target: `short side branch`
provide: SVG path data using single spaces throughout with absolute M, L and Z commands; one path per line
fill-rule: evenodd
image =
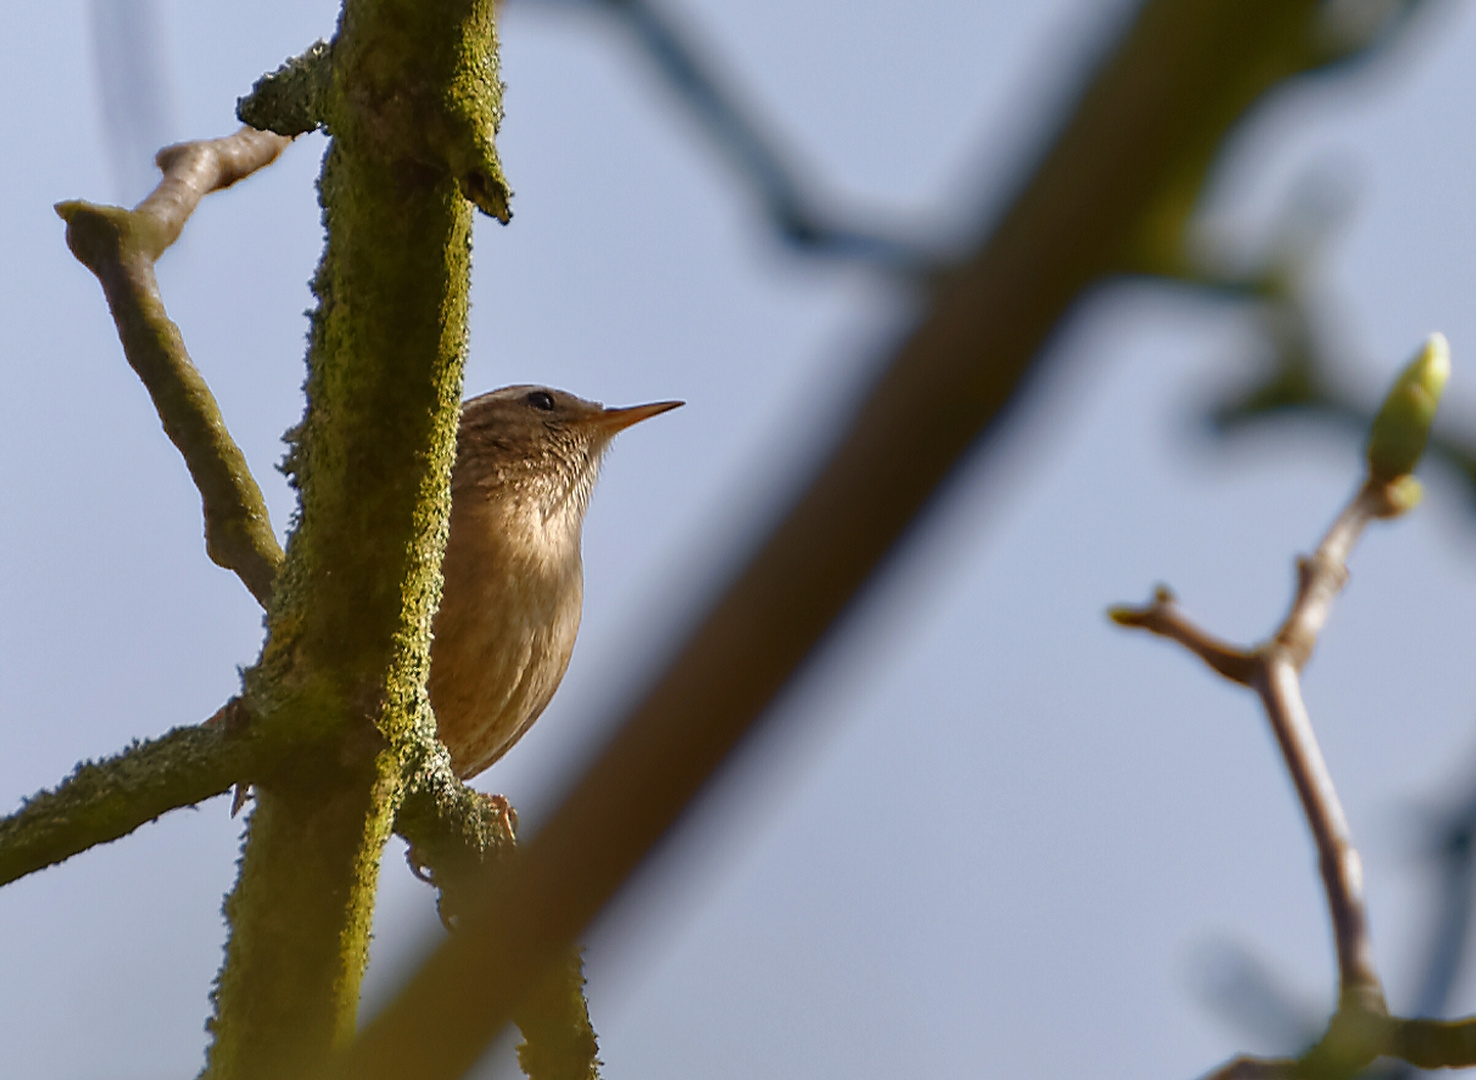
M 1182 612 L 1172 591 L 1160 585 L 1151 604 L 1140 608 L 1121 606 L 1109 610 L 1109 618 L 1125 627 L 1142 629 L 1177 642 L 1201 659 L 1220 675 L 1241 685 L 1250 686 L 1257 666 L 1256 656 L 1211 636 L 1192 623 Z
M 180 451 L 202 498 L 208 555 L 217 564 L 236 573 L 262 605 L 267 606 L 283 555 L 274 535 L 262 495 L 237 444 L 230 437 L 216 401 L 188 354 L 178 327 L 166 316 L 152 264 L 176 238 L 203 195 L 228 186 L 274 161 L 290 139 L 245 128 L 230 137 L 166 147 L 156 158 L 165 175 L 156 189 L 132 211 L 74 201 L 57 204 L 57 212 L 67 223 L 67 242 L 74 255 L 98 277 L 115 320 L 127 360 L 145 384 L 170 439 Z
M 251 127 L 291 137 L 318 129 L 324 125 L 325 101 L 331 88 L 332 70 L 332 45 L 319 39 L 301 56 L 288 60 L 274 72 L 264 75 L 256 82 L 248 95 L 238 100 L 237 113 L 240 119 Z
M 228 718 L 238 705 L 233 701 L 216 715 L 227 722 L 177 728 L 156 739 L 136 743 L 112 758 L 79 764 L 72 774 L 53 790 L 41 792 L 25 801 L 19 810 L 0 821 L 0 885 L 62 861 L 96 845 L 116 840 L 171 810 L 190 805 L 226 792 L 247 771 L 247 745 Z

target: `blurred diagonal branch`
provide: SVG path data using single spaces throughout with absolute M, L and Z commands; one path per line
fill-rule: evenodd
M 1263 94 L 1284 79 L 1327 63 L 1322 4 L 1279 0 L 1155 0 L 1144 5 L 1111 55 L 1101 64 L 1045 157 L 996 228 L 957 270 L 938 282 L 924 313 L 873 386 L 817 476 L 703 619 L 603 752 L 468 925 L 464 941 L 438 951 L 329 1071 L 334 1077 L 459 1076 L 507 1021 L 514 1005 L 643 860 L 834 626 L 968 452 L 998 427 L 1040 366 L 1038 358 L 1062 318 L 1096 281 L 1137 267 L 1149 233 L 1172 221 L 1180 237 L 1197 188 L 1227 132 Z M 505 977 L 486 988 L 478 974 L 492 968 Z
M 244 128 L 232 136 L 168 147 L 156 158 L 164 174 L 157 188 L 132 211 L 71 200 L 57 205 L 57 212 L 67 223 L 67 243 L 78 259 L 99 277 L 128 360 L 148 390 L 167 434 L 181 453 L 202 498 L 208 556 L 219 565 L 235 572 L 264 607 L 268 606 L 283 555 L 273 533 L 263 497 L 237 444 L 232 440 L 213 394 L 187 353 L 180 331 L 166 314 L 153 269 L 154 262 L 176 240 L 188 218 L 205 194 L 227 187 L 274 161 L 291 140 Z
M 612 15 L 629 31 L 644 57 L 756 197 L 778 239 L 797 252 L 818 257 L 863 263 L 902 275 L 926 274 L 943 263 L 942 252 L 930 251 L 920 241 L 860 223 L 862 214 L 836 212 L 836 202 L 796 167 L 796 155 L 774 135 L 775 125 L 758 117 L 755 108 L 719 70 L 711 50 L 703 47 L 696 34 L 657 0 L 517 0 L 521 4 L 586 8 Z M 885 214 L 875 213 L 869 217 L 885 220 Z
M 151 154 L 174 137 L 173 99 L 168 86 L 166 55 L 156 0 L 90 0 L 88 7 L 102 129 L 120 203 L 130 201 L 152 185 Z

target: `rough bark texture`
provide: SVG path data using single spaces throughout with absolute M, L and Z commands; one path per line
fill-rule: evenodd
M 226 905 L 232 933 L 217 987 L 207 1076 L 219 1078 L 283 1076 L 307 1067 L 353 1036 L 382 850 L 399 803 L 407 754 L 433 737 L 424 698 L 430 623 L 440 594 L 439 570 L 465 351 L 472 209 L 464 194 L 506 214 L 506 193 L 491 144 L 501 109 L 491 0 L 348 0 L 332 49 L 332 73 L 321 104 L 330 142 L 319 187 L 328 241 L 313 287 L 319 303 L 313 315 L 304 420 L 293 434 L 287 469 L 300 494 L 299 514 L 268 621 L 268 641 L 245 683 L 262 738 L 296 747 L 277 768 L 255 778 L 256 798 L 237 885 Z

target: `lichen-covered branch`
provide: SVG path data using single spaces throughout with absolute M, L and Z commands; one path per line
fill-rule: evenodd
M 299 56 L 288 60 L 278 69 L 261 77 L 248 95 L 238 100 L 237 112 L 239 119 L 255 128 L 291 137 L 316 130 L 324 124 L 326 101 L 331 85 L 332 59 L 330 43 L 320 40 Z
M 448 930 L 454 933 L 463 913 L 477 908 L 476 890 L 488 888 L 490 870 L 515 858 L 514 817 L 505 800 L 473 791 L 454 776 L 443 748 L 438 746 L 409 780 L 394 828 L 411 845 L 406 855 L 414 872 L 439 890 L 439 912 Z M 598 1043 L 588 1013 L 580 951 L 573 947 L 516 1009 L 512 1016 L 525 1037 L 517 1052 L 524 1072 L 531 1080 L 598 1080 Z
M 513 1019 L 525 1038 L 517 1048 L 518 1063 L 529 1080 L 599 1080 L 599 1045 L 589 1017 L 585 994 L 581 952 L 572 947 L 561 962 L 556 962 L 513 1012 Z
M 155 190 L 133 210 L 74 201 L 57 204 L 57 213 L 67 222 L 67 242 L 74 255 L 99 277 L 128 361 L 147 388 L 169 438 L 180 451 L 202 498 L 208 555 L 217 564 L 236 573 L 263 606 L 268 606 L 282 558 L 262 495 L 237 444 L 231 439 L 213 394 L 188 355 L 179 328 L 167 317 L 154 273 L 154 261 L 172 244 L 204 194 L 229 186 L 275 160 L 290 139 L 245 128 L 230 137 L 176 145 L 160 151 L 157 160 L 165 175 Z
M 235 701 L 216 714 L 223 722 L 174 729 L 155 739 L 138 742 L 111 758 L 81 764 L 53 790 L 39 792 L 25 801 L 20 809 L 0 821 L 0 885 L 64 860 L 91 847 L 120 838 L 173 809 L 190 806 L 229 790 L 249 769 L 250 747 L 227 717 L 237 706 Z
M 315 1061 L 353 1039 L 380 863 L 413 761 L 435 738 L 424 703 L 431 622 L 437 603 L 466 346 L 472 204 L 505 219 L 508 195 L 492 143 L 501 112 L 492 0 L 346 0 L 337 33 L 325 54 L 319 116 L 330 136 L 319 188 L 328 240 L 315 278 L 304 420 L 291 432 L 287 469 L 301 504 L 271 607 L 263 656 L 244 676 L 259 738 L 294 751 L 254 779 L 256 798 L 237 884 L 226 904 L 230 935 L 217 985 L 206 1076 L 212 1080 L 311 1074 Z
M 511 857 L 515 850 L 514 815 L 505 801 L 480 794 L 456 778 L 443 748 L 437 745 L 406 782 L 403 798 L 396 815 L 394 829 L 410 845 L 406 857 L 415 873 L 439 890 L 438 906 L 443 922 L 450 930 L 469 905 L 468 892 L 483 883 L 482 870 Z

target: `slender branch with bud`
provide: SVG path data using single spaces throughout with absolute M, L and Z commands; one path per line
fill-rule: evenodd
M 1265 1060 L 1245 1057 L 1234 1059 L 1210 1075 L 1216 1080 L 1269 1077 L 1351 1076 L 1380 1056 L 1397 1057 L 1422 1067 L 1464 1067 L 1476 1062 L 1476 1019 L 1456 1023 L 1400 1019 L 1389 1014 L 1371 948 L 1360 859 L 1301 693 L 1300 677 L 1329 618 L 1332 603 L 1348 579 L 1347 561 L 1369 523 L 1402 515 L 1420 502 L 1421 487 L 1411 474 L 1425 450 L 1434 416 L 1450 370 L 1449 348 L 1443 336 L 1436 333 L 1399 375 L 1372 424 L 1367 449 L 1367 476 L 1311 555 L 1298 561 L 1298 587 L 1286 618 L 1266 642 L 1246 649 L 1226 644 L 1199 628 L 1182 612 L 1170 590 L 1161 586 L 1148 606 L 1112 608 L 1109 616 L 1121 626 L 1142 629 L 1178 642 L 1223 677 L 1257 692 L 1276 738 L 1316 845 L 1337 956 L 1339 983 L 1338 1006 L 1324 1036 L 1300 1058 Z

